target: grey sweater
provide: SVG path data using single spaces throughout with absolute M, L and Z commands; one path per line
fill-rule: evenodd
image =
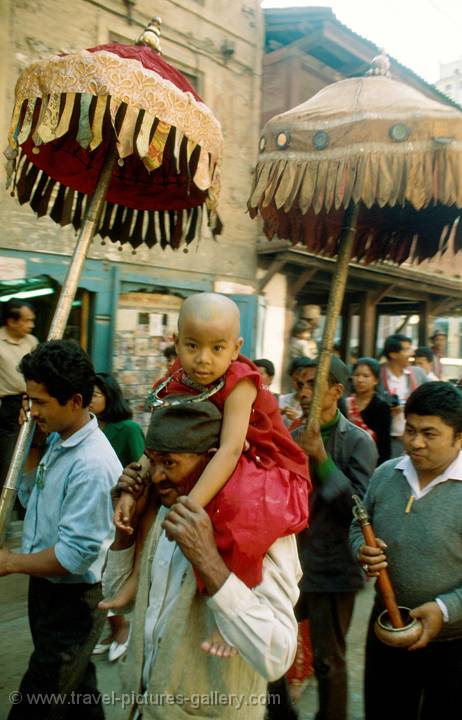
M 426 602 L 440 598 L 448 608 L 449 619 L 438 636 L 437 640 L 462 638 L 462 480 L 448 480 L 435 486 L 428 494 L 414 501 L 410 512 L 405 512 L 412 490 L 402 471 L 394 468 L 401 458 L 395 458 L 380 466 L 375 472 L 370 482 L 364 499 L 375 534 L 387 543 L 386 553 L 389 572 L 398 603 L 412 609 Z M 350 542 L 355 559 L 363 542 L 362 530 L 355 519 L 350 527 Z

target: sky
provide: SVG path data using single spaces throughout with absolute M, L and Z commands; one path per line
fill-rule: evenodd
M 434 83 L 440 78 L 440 64 L 455 61 L 462 57 L 462 0 L 319 0 L 312 2 L 305 0 L 263 0 L 262 7 L 326 6 L 331 8 L 338 19 L 354 31 L 381 47 L 402 64 L 408 67 L 429 82 Z

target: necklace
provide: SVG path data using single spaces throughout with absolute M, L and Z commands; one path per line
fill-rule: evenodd
M 201 402 L 207 399 L 215 394 L 223 388 L 225 381 L 223 377 L 210 387 L 196 395 L 186 396 L 171 395 L 164 398 L 159 397 L 160 393 L 174 380 L 177 374 L 184 371 L 180 367 L 175 373 L 164 380 L 158 387 L 153 389 L 149 395 L 146 404 L 150 411 L 160 407 L 173 407 L 181 405 L 186 405 Z M 202 387 L 192 381 L 185 375 L 185 383 L 195 389 Z

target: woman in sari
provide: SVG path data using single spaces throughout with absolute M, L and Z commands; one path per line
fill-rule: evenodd
M 391 458 L 391 441 L 390 436 L 391 414 L 389 404 L 377 392 L 380 375 L 380 363 L 371 357 L 362 357 L 357 360 L 353 367 L 352 380 L 354 391 L 347 399 L 348 419 L 369 433 L 376 443 L 379 455 L 378 465 Z

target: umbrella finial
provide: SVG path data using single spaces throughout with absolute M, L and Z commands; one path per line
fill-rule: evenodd
M 160 38 L 162 19 L 157 15 L 156 17 L 152 18 L 136 42 L 135 45 L 147 45 L 160 54 L 161 53 Z
M 372 59 L 370 69 L 366 73 L 366 75 L 379 75 L 387 77 L 391 77 L 390 68 L 391 67 L 389 58 L 387 54 L 383 48 L 381 48 L 379 54 Z

